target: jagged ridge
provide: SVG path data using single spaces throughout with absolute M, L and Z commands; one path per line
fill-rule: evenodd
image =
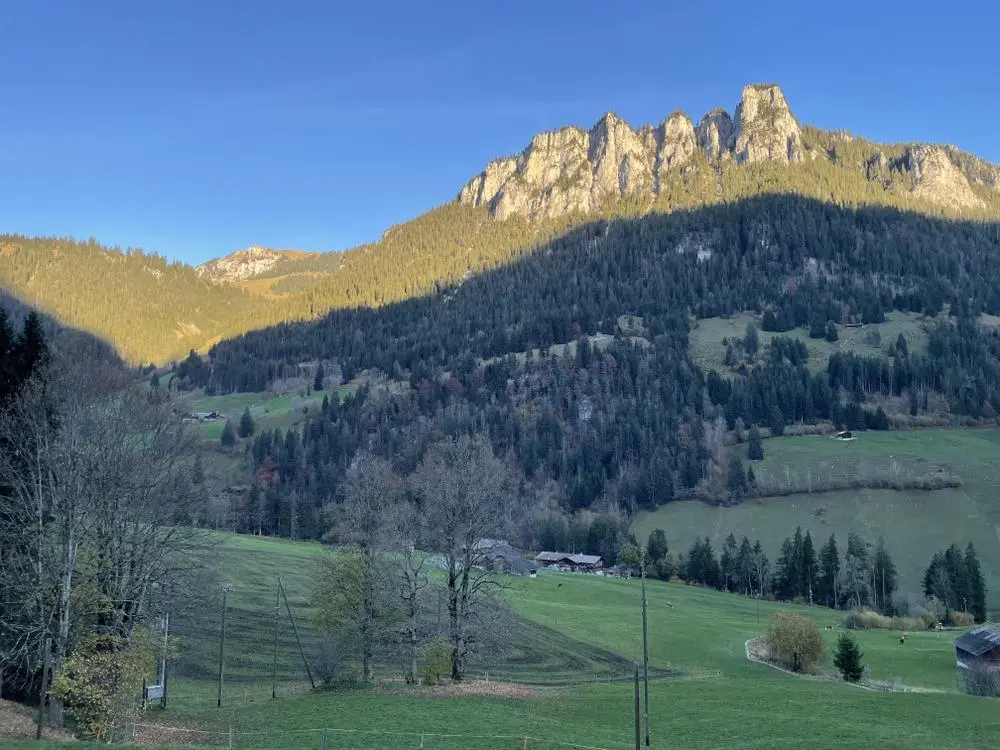
M 695 171 L 716 172 L 725 164 L 750 165 L 765 163 L 791 165 L 820 159 L 839 164 L 836 148 L 806 143 L 805 132 L 776 84 L 747 85 L 732 117 L 723 109 L 710 110 L 696 126 L 686 114 L 677 111 L 656 127 L 647 125 L 634 130 L 614 113 L 607 113 L 588 131 L 573 126 L 537 135 L 520 155 L 495 160 L 461 189 L 457 202 L 487 207 L 495 218 L 504 219 L 516 215 L 535 220 L 596 211 L 609 201 L 634 196 L 651 202 L 667 190 L 670 179 Z M 906 146 L 900 158 L 890 159 L 873 143 L 865 165 L 861 166 L 867 178 L 883 189 L 963 214 L 986 206 L 972 184 L 1000 191 L 1000 169 L 951 147 L 916 144 Z

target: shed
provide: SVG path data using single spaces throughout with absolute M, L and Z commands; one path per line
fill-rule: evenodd
M 956 651 L 956 662 L 967 689 L 971 693 L 979 695 L 991 695 L 1000 697 L 1000 625 L 987 623 L 973 628 L 953 641 Z

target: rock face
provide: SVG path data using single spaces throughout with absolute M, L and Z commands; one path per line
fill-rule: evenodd
M 196 267 L 196 271 L 201 277 L 216 281 L 235 282 L 254 278 L 270 271 L 278 265 L 288 260 L 288 254 L 283 252 L 257 246 L 251 246 L 246 249 L 234 252 L 222 258 L 212 260 Z
M 613 113 L 606 114 L 589 130 L 572 127 L 537 135 L 519 156 L 494 160 L 460 191 L 458 202 L 488 208 L 493 216 L 502 219 L 516 215 L 533 220 L 594 211 L 609 201 L 631 196 L 652 203 L 666 188 L 668 181 L 691 170 L 726 169 L 765 163 L 783 166 L 829 160 L 843 168 L 855 168 L 880 189 L 899 194 L 900 183 L 913 196 L 961 212 L 984 206 L 971 185 L 983 186 L 1000 191 L 1000 169 L 955 149 L 932 146 L 910 146 L 902 159 L 888 159 L 877 145 L 854 167 L 845 166 L 836 143 L 852 141 L 846 134 L 826 133 L 825 147 L 817 148 L 814 133 L 808 149 L 803 145 L 803 131 L 778 85 L 770 84 L 746 85 L 733 116 L 721 109 L 710 110 L 696 126 L 686 114 L 677 111 L 657 126 L 646 125 L 635 130 Z
M 982 200 L 974 193 L 966 176 L 951 159 L 944 147 L 920 145 L 908 148 L 905 158 L 907 168 L 914 178 L 914 185 L 911 191 L 914 197 L 926 200 L 960 210 L 974 208 L 983 205 Z

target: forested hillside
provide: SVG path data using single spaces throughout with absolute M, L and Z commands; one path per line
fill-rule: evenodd
M 718 206 L 713 221 L 729 222 L 726 206 L 764 195 L 794 195 L 816 199 L 839 209 L 878 206 L 976 222 L 1000 219 L 1000 168 L 951 147 L 879 143 L 798 124 L 776 86 L 748 86 L 733 117 L 720 110 L 707 113 L 696 128 L 686 115 L 677 112 L 658 126 L 634 129 L 610 113 L 588 132 L 575 127 L 537 135 L 521 156 L 494 161 L 465 187 L 456 200 L 385 231 L 380 240 L 336 253 L 279 252 L 280 259 L 239 269 L 239 254 L 194 269 L 147 252 L 105 248 L 93 242 L 0 235 L 0 283 L 12 294 L 70 326 L 99 335 L 134 364 L 179 360 L 192 349 L 204 352 L 216 341 L 276 323 L 314 319 L 333 309 L 374 308 L 435 292 L 526 256 L 586 222 L 647 216 L 651 227 L 661 226 L 661 214 L 689 211 L 671 227 L 686 249 L 700 255 L 730 247 L 734 228 L 698 219 L 697 209 Z M 833 237 L 836 247 L 823 250 L 827 236 L 805 216 L 788 244 L 811 242 L 817 260 L 840 252 L 840 269 L 824 268 L 820 274 L 866 272 L 854 266 L 841 236 Z M 691 312 L 741 307 L 749 298 L 770 299 L 758 289 L 737 293 L 739 304 L 718 300 L 720 286 L 684 306 Z M 946 222 L 934 231 L 950 245 L 952 225 L 959 236 L 970 230 Z M 591 273 L 591 269 L 570 269 L 565 278 Z M 760 253 L 744 259 L 759 270 Z M 491 348 L 495 354 L 508 351 L 505 343 Z M 745 288 L 742 270 L 731 270 Z M 905 231 L 890 242 L 908 241 Z M 763 250 L 769 238 L 757 237 Z
M 773 196 L 667 215 L 587 224 L 528 257 L 435 294 L 380 308 L 334 311 L 321 321 L 262 330 L 215 346 L 206 364 L 186 366 L 188 381 L 216 391 L 261 390 L 277 378 L 301 377 L 301 363 L 321 361 L 348 380 L 365 371 L 371 384 L 340 404 L 329 404 L 300 430 L 257 436 L 250 455 L 251 471 L 267 464 L 278 479 L 256 489 L 242 515 L 245 527 L 308 535 L 322 533 L 319 509 L 334 497 L 344 471 L 361 447 L 393 459 L 404 474 L 427 441 L 439 433 L 487 433 L 497 454 L 517 464 L 538 499 L 529 534 L 566 533 L 565 514 L 582 509 L 627 512 L 691 495 L 731 503 L 755 491 L 754 478 L 732 464 L 726 445 L 753 426 L 779 434 L 790 425 L 828 422 L 851 429 L 889 428 L 888 410 L 919 416 L 927 411 L 930 393 L 956 418 L 993 418 L 1000 410 L 1000 334 L 980 324 L 981 313 L 1000 314 L 1000 236 L 995 225 L 945 220 L 883 208 L 844 209 L 799 197 Z M 779 332 L 802 328 L 824 337 L 844 324 L 878 324 L 891 309 L 928 315 L 927 353 L 910 352 L 906 340 L 889 341 L 876 357 L 838 352 L 818 369 L 808 369 L 802 345 L 780 335 L 762 348 L 751 329 L 739 344 L 741 362 L 727 373 L 702 372 L 688 352 L 688 331 L 694 319 L 756 310 L 764 327 Z M 575 342 L 564 355 L 548 354 L 550 345 Z

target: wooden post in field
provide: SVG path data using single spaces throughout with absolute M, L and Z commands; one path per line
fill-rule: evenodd
M 640 750 L 641 746 L 640 709 L 639 666 L 636 662 L 634 673 L 634 713 L 635 735 L 635 750 Z

